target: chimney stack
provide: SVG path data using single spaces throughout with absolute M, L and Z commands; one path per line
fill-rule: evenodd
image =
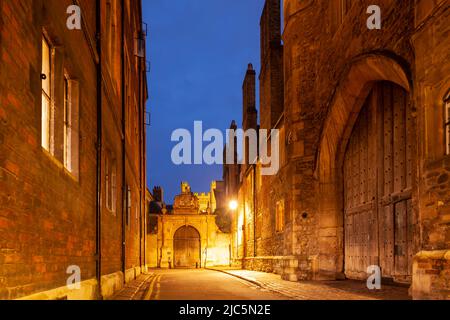
M 283 47 L 281 39 L 281 5 L 280 0 L 266 0 L 265 5 L 261 19 L 261 64 L 263 67 L 259 77 L 261 90 L 260 91 L 260 128 L 269 130 L 275 127 L 284 111 L 284 86 L 283 53 Z
M 261 34 L 261 58 L 264 63 L 268 57 L 271 47 L 273 46 L 278 47 L 281 43 L 281 0 L 266 0 L 265 4 L 261 18 L 260 24 Z
M 252 64 L 250 63 L 246 72 L 243 84 L 243 130 L 253 129 L 257 130 L 257 121 L 256 98 L 256 73 L 254 69 Z
M 163 193 L 163 189 L 161 187 L 157 186 L 155 186 L 153 190 L 153 196 L 156 202 L 164 202 Z

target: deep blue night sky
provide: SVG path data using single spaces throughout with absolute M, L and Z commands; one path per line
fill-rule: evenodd
M 205 131 L 207 128 L 227 129 L 234 118 L 240 126 L 242 119 L 242 83 L 248 63 L 251 61 L 259 74 L 259 22 L 265 0 L 143 0 L 144 20 L 149 25 L 149 33 L 147 41 L 147 54 L 151 64 L 151 71 L 148 76 L 149 86 L 149 99 L 147 108 L 151 113 L 151 126 L 148 130 L 148 184 L 151 190 L 155 184 L 164 187 L 166 202 L 172 203 L 174 197 L 179 191 L 181 181 L 189 181 L 194 192 L 208 192 L 211 180 L 222 180 L 222 170 L 221 166 L 175 166 L 171 160 L 171 151 L 175 145 L 170 138 L 174 129 L 183 128 L 193 132 L 194 121 L 201 120 Z

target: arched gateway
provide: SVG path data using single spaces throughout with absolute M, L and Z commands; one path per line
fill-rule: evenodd
M 320 239 L 319 271 L 322 276 L 345 273 L 346 277 L 361 279 L 366 277 L 367 268 L 372 265 L 380 266 L 384 277 L 393 278 L 398 281 L 410 282 L 412 270 L 412 258 L 414 254 L 415 220 L 414 210 L 415 168 L 416 157 L 413 107 L 409 96 L 410 86 L 407 73 L 393 58 L 375 54 L 370 54 L 357 58 L 341 81 L 332 103 L 324 126 L 318 158 L 316 174 L 320 182 L 321 193 L 324 197 L 320 204 Z
M 194 228 L 190 226 L 183 226 L 176 231 L 174 237 L 174 266 L 177 268 L 196 268 L 201 267 L 201 240 L 199 232 Z
M 391 82 L 383 81 L 374 84 L 373 88 L 360 112 L 348 142 L 343 164 L 344 206 L 345 272 L 347 276 L 354 278 L 366 277 L 367 268 L 372 265 L 380 266 L 384 277 L 394 278 L 406 280 L 411 275 L 412 269 L 413 247 L 412 243 L 413 227 L 412 197 L 413 177 L 413 141 L 412 114 L 407 93 L 403 88 Z

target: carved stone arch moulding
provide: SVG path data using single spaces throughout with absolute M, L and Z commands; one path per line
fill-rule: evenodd
M 201 231 L 202 231 L 201 224 L 202 223 L 195 223 L 189 222 L 183 221 L 185 222 L 173 222 L 172 226 L 171 231 L 167 236 L 168 239 L 173 239 L 175 238 L 175 234 L 180 230 L 184 228 L 190 228 L 195 229 L 198 233 L 200 237 L 200 239 L 203 239 L 204 238 Z
M 315 171 L 319 181 L 325 182 L 322 179 L 330 175 L 334 168 L 332 168 L 325 164 L 336 161 L 324 161 L 324 159 L 337 160 L 337 155 L 341 153 L 341 149 L 346 147 L 341 144 L 344 137 L 350 134 L 354 123 L 365 101 L 371 90 L 374 83 L 380 81 L 390 81 L 400 86 L 408 92 L 411 92 L 412 88 L 409 70 L 398 61 L 391 57 L 376 53 L 371 54 L 366 54 L 358 57 L 349 65 L 336 90 L 332 99 L 323 127 L 318 152 Z

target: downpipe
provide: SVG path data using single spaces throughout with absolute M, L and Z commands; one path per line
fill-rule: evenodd
M 257 223 L 256 221 L 257 217 L 257 208 L 258 204 L 257 199 L 257 187 L 256 183 L 257 175 L 257 164 L 254 164 L 253 167 L 253 218 L 253 244 L 254 248 L 253 249 L 254 253 L 254 257 L 257 257 L 257 239 L 256 235 L 257 235 L 256 231 Z
M 122 266 L 121 266 L 124 278 L 124 282 L 125 284 L 126 264 L 126 218 L 128 207 L 128 192 L 126 176 L 126 125 L 125 121 L 126 117 L 125 94 L 125 63 L 124 56 L 125 58 L 124 46 L 125 38 L 124 29 L 125 1 L 123 0 L 121 2 L 121 44 L 122 42 L 121 51 L 121 72 L 122 112 L 122 201 L 122 217 L 121 250 L 121 262 Z
M 96 145 L 97 149 L 96 162 L 97 160 L 96 177 L 96 228 L 96 275 L 98 284 L 98 299 L 103 301 L 101 281 L 102 271 L 101 272 L 102 265 L 101 261 L 102 257 L 101 252 L 101 203 L 101 191 L 102 151 L 102 65 L 101 22 L 101 0 L 96 0 L 96 43 L 98 56 L 97 69 L 97 111 L 97 141 Z

